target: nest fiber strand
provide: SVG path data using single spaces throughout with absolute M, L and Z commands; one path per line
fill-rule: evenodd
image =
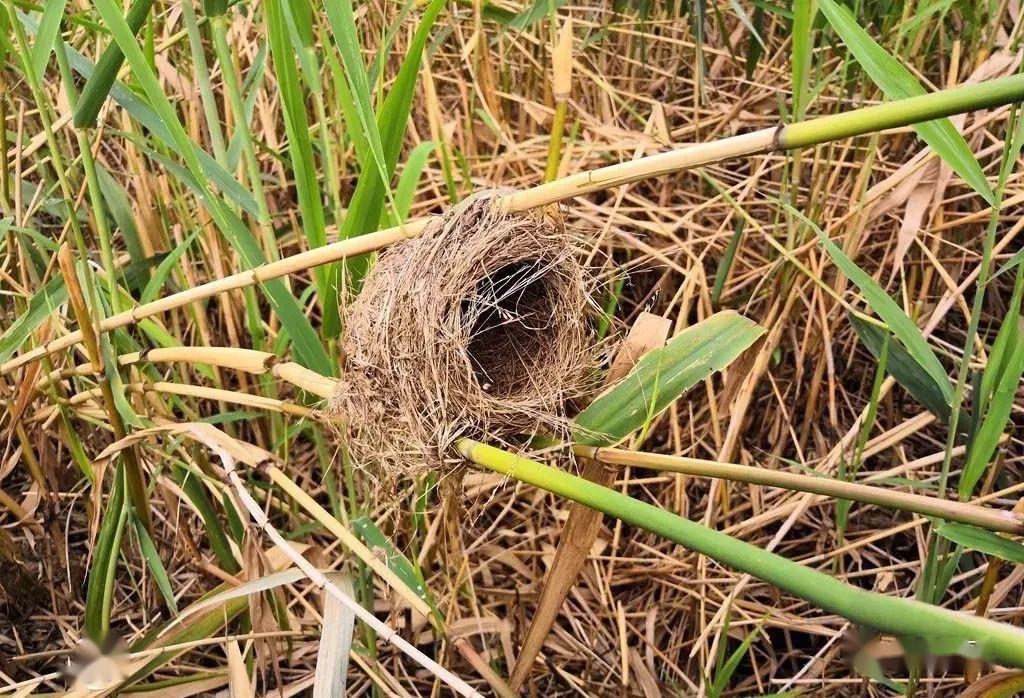
M 548 212 L 508 213 L 491 194 L 468 199 L 431 223 L 421 236 L 401 243 L 384 252 L 366 278 L 362 291 L 345 311 L 345 368 L 331 407 L 347 423 L 351 453 L 363 465 L 377 464 L 392 473 L 437 467 L 446 460 L 451 442 L 461 436 L 498 438 L 544 429 L 560 432 L 566 424 L 562 405 L 581 391 L 592 367 L 589 325 L 590 281 L 572 237 Z

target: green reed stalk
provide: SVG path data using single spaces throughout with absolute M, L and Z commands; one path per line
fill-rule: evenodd
M 914 601 L 867 591 L 671 513 L 570 474 L 503 450 L 462 438 L 457 445 L 464 457 L 482 467 L 579 502 L 712 558 L 723 564 L 772 584 L 789 593 L 864 626 L 912 640 L 934 654 L 957 654 L 988 659 L 1007 665 L 1024 666 L 1024 631 L 1012 626 Z
M 1024 75 L 1015 75 L 1010 77 L 966 85 L 936 92 L 800 122 L 783 127 L 778 139 L 781 149 L 794 149 L 903 126 L 929 121 L 965 111 L 970 111 L 1013 103 L 1024 99 Z

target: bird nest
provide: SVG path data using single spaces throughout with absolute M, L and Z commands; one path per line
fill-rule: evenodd
M 590 315 L 592 283 L 575 240 L 552 212 L 509 213 L 492 194 L 470 198 L 432 222 L 421 236 L 393 246 L 383 253 L 368 275 L 359 296 L 345 310 L 344 371 L 330 406 L 347 427 L 350 452 L 359 465 L 381 467 L 387 474 L 398 475 L 459 462 L 451 454 L 451 443 L 463 436 L 498 439 L 544 430 L 559 433 L 566 429 L 565 404 L 583 390 L 593 371 Z

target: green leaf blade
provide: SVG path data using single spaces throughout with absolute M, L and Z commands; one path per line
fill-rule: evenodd
M 6 329 L 0 337 L 0 363 L 7 361 L 14 353 L 46 319 L 67 301 L 67 291 L 62 277 L 57 276 L 52 279 L 32 297 L 27 308 L 10 327 Z
M 64 14 L 67 0 L 53 0 L 45 4 L 36 39 L 31 49 L 31 67 L 36 77 L 41 80 L 60 29 L 60 24 Z
M 690 388 L 726 367 L 763 335 L 764 328 L 733 311 L 722 311 L 676 335 L 663 347 L 647 353 L 637 364 L 628 376 L 601 395 L 576 417 L 574 440 L 581 445 L 601 447 L 617 443 L 662 411 Z
M 832 0 L 820 0 L 820 10 L 871 79 L 889 99 L 900 99 L 926 94 L 925 90 L 905 67 L 876 42 L 859 24 L 847 8 Z M 947 117 L 917 124 L 912 127 L 924 141 L 966 182 L 992 206 L 995 202 L 995 195 L 979 164 L 964 139 Z
M 937 533 L 945 538 L 966 548 L 987 554 L 1017 564 L 1024 564 L 1024 545 L 1001 536 L 993 532 L 963 523 L 944 521 L 936 529 Z
M 784 205 L 787 209 L 809 224 L 815 232 L 825 250 L 836 265 L 859 289 L 874 312 L 885 321 L 889 328 L 905 347 L 909 353 L 932 378 L 936 387 L 941 391 L 945 402 L 951 405 L 953 398 L 953 389 L 947 373 L 919 329 L 894 300 L 812 221 L 788 205 Z
M 902 387 L 922 405 L 942 420 L 948 422 L 951 410 L 942 387 L 931 374 L 924 370 L 919 362 L 898 342 L 891 342 L 888 349 L 887 371 Z M 848 317 L 860 341 L 878 360 L 886 334 L 884 330 L 850 313 Z
M 376 122 L 380 136 L 385 168 L 380 177 L 369 176 L 365 164 L 351 199 L 349 209 L 341 228 L 340 237 L 345 239 L 371 232 L 380 220 L 391 177 L 394 172 L 404 139 L 419 71 L 428 36 L 444 4 L 444 0 L 432 0 L 426 8 L 408 49 L 397 76 L 380 109 Z M 367 259 L 363 257 L 349 260 L 348 267 L 354 281 L 358 282 L 367 269 Z

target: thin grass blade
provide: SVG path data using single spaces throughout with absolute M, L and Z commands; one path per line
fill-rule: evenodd
M 951 541 L 968 549 L 975 550 L 1017 564 L 1024 564 L 1024 545 L 1008 539 L 993 532 L 963 523 L 944 521 L 935 529 L 938 534 Z
M 67 302 L 68 295 L 63 279 L 60 275 L 56 275 L 30 299 L 28 307 L 11 326 L 6 329 L 0 337 L 0 364 L 10 358 L 13 354 L 32 334 L 41 324 Z
M 67 4 L 67 0 L 53 0 L 45 3 L 36 38 L 31 51 L 31 67 L 37 77 L 42 78 L 52 50 L 60 30 L 61 21 Z
M 935 385 L 942 393 L 944 401 L 948 404 L 952 404 L 953 390 L 948 375 L 931 348 L 918 328 L 906 314 L 878 284 L 839 248 L 814 222 L 792 207 L 783 203 L 786 209 L 809 225 L 814 230 L 826 252 L 836 265 L 862 292 L 869 306 L 887 325 L 921 367 L 932 379 Z
M 128 515 L 128 506 L 125 495 L 126 490 L 124 465 L 122 461 L 117 467 L 112 490 L 103 514 L 103 519 L 92 558 L 86 592 L 85 621 L 85 631 L 98 644 L 102 644 L 110 628 L 112 601 L 122 537 Z
M 96 69 L 88 79 L 82 91 L 79 103 L 73 117 L 73 123 L 78 129 L 95 126 L 99 111 L 110 92 L 119 71 L 124 61 L 124 55 L 116 40 L 109 45 L 96 65 Z M 133 36 L 139 33 L 148 16 L 154 0 L 135 0 L 124 19 Z
M 172 586 L 166 570 L 161 560 L 155 544 L 139 518 L 133 512 L 131 517 L 134 530 L 138 539 L 142 556 L 150 570 L 157 587 L 168 606 L 174 614 L 178 613 Z

